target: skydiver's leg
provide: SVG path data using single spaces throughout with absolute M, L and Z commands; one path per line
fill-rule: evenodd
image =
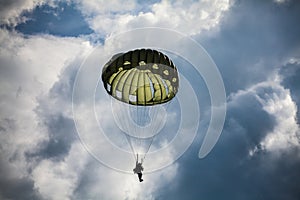
M 143 180 L 142 177 L 142 173 L 138 173 L 138 177 L 140 182 L 144 181 Z

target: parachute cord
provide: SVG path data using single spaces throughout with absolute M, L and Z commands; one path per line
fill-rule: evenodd
M 135 151 L 130 140 L 129 136 L 125 133 L 127 141 L 128 142 L 133 153 L 133 156 L 136 162 L 137 162 L 137 158 L 135 156 Z
M 137 112 L 136 127 L 137 125 L 137 128 L 141 122 L 141 119 L 140 114 L 141 110 L 139 106 L 136 107 Z M 141 146 L 141 142 L 142 141 L 138 140 L 136 142 L 138 150 L 137 151 L 138 154 L 140 150 L 139 147 Z M 142 133 L 139 131 L 142 131 L 138 128 L 138 131 L 136 133 L 135 137 L 140 138 Z
M 141 115 L 142 114 L 141 118 L 143 123 L 142 126 L 144 127 L 147 119 L 147 117 L 149 113 L 149 109 L 146 105 L 143 109 L 142 107 L 142 111 Z M 141 147 L 146 143 L 143 142 L 144 138 L 143 138 L 139 140 L 140 142 L 140 146 L 143 150 L 144 148 L 145 147 Z M 145 129 L 146 128 L 142 128 L 142 131 L 141 136 L 145 136 Z
M 125 133 L 130 130 L 130 126 L 128 121 L 126 120 L 123 121 L 122 119 L 119 120 L 124 122 L 123 125 L 126 131 L 125 132 L 123 131 L 122 131 L 126 138 L 131 150 L 133 154 L 134 155 L 135 153 L 136 152 L 134 146 L 132 144 L 129 133 Z M 125 118 L 127 117 L 124 112 L 122 112 L 122 116 L 120 117 Z M 125 110 L 128 112 L 129 112 L 129 106 L 128 109 Z M 117 104 L 117 106 L 121 106 L 121 104 Z M 135 161 L 137 161 L 135 157 L 135 155 L 134 157 Z
M 149 151 L 152 144 L 154 140 L 154 136 L 155 137 L 154 135 L 151 140 L 150 144 L 147 149 L 148 150 L 145 152 L 144 156 L 141 160 L 142 165 L 144 161 L 148 152 Z
M 141 162 L 143 163 L 145 159 L 147 154 L 150 149 L 155 137 L 156 137 L 157 134 L 153 136 L 151 140 L 150 145 L 148 147 L 147 151 L 145 153 L 143 158 Z M 165 108 L 167 112 L 167 110 L 170 104 L 170 102 L 167 102 Z M 159 128 L 163 120 L 161 120 L 159 125 L 158 125 L 156 129 L 157 129 Z M 157 109 L 156 112 L 158 112 Z M 156 131 L 158 130 L 154 130 Z

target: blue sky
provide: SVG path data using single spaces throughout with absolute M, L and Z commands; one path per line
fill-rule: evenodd
M 297 1 L 289 0 L 244 1 L 239 0 L 189 1 L 120 1 L 80 0 L 58 1 L 53 0 L 25 1 L 14 0 L 4 1 L 0 0 L 0 97 L 0 146 L 1 162 L 0 199 L 200 199 L 280 199 L 295 200 L 300 198 L 299 186 L 300 182 L 299 120 L 300 114 L 298 108 L 300 104 L 299 82 L 300 74 L 300 28 L 298 24 L 300 17 L 300 5 Z M 225 87 L 227 111 L 221 136 L 211 152 L 203 159 L 198 158 L 199 149 L 201 145 L 211 117 L 211 104 L 204 78 L 196 74 L 188 60 L 169 53 L 180 72 L 191 84 L 198 100 L 201 113 L 196 138 L 184 154 L 171 165 L 153 173 L 145 174 L 145 180 L 141 185 L 137 180 L 136 175 L 120 172 L 98 162 L 86 149 L 78 137 L 72 110 L 72 95 L 76 75 L 81 65 L 97 63 L 91 55 L 99 50 L 99 63 L 104 62 L 116 48 L 111 45 L 112 37 L 123 32 L 148 27 L 154 27 L 179 32 L 201 44 L 217 65 Z M 97 132 L 84 104 L 87 98 L 83 96 L 74 102 L 81 112 L 79 116 L 84 122 L 84 128 L 90 133 Z M 106 102 L 106 98 L 97 108 L 99 116 L 110 122 Z M 87 77 L 84 87 L 91 88 L 92 73 Z M 105 145 L 98 145 L 96 151 L 110 153 Z M 174 159 L 174 155 L 169 152 L 162 155 L 162 160 Z M 126 48 L 138 39 L 131 37 L 121 48 Z M 112 131 L 118 131 L 114 124 L 107 123 L 103 126 Z M 180 118 L 177 114 L 169 124 L 176 124 Z M 121 162 L 127 162 L 113 153 L 112 157 Z M 162 161 L 158 159 L 148 165 L 159 165 Z M 174 42 L 173 47 L 181 47 L 179 42 Z M 165 43 L 157 37 L 158 42 Z M 190 55 L 197 56 L 187 50 Z M 183 91 L 189 88 L 181 87 Z
M 76 9 L 74 5 L 65 3 L 58 3 L 57 7 L 54 8 L 46 4 L 44 5 L 38 6 L 32 11 L 24 13 L 24 16 L 30 20 L 23 23 L 18 24 L 15 29 L 20 32 L 30 35 L 35 34 L 47 34 L 61 36 L 70 36 L 76 37 L 80 35 L 90 34 L 94 32 L 89 28 L 89 27 L 85 20 L 78 9 Z

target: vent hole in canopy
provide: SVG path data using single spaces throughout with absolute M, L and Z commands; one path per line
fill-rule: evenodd
M 129 95 L 129 100 L 132 102 L 136 102 L 136 96 L 134 95 Z
M 116 89 L 116 94 L 117 98 L 121 99 L 122 97 L 122 92 L 121 92 L 117 90 Z
M 111 91 L 111 85 L 107 83 L 107 89 L 110 93 Z

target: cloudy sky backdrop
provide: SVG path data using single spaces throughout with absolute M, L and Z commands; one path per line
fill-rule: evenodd
M 70 0 L 66 1 L 52 0 L 0 0 L 0 175 L 0 199 L 174 199 L 243 199 L 247 200 L 260 199 L 277 199 L 296 200 L 300 198 L 300 164 L 299 125 L 300 113 L 298 109 L 300 102 L 300 3 L 295 0 L 258 0 L 166 1 L 114 0 L 110 1 L 94 0 Z M 154 173 L 147 174 L 143 183 L 138 183 L 136 176 L 116 171 L 101 164 L 89 154 L 78 139 L 72 112 L 72 94 L 75 77 L 82 62 L 97 47 L 105 47 L 107 38 L 120 32 L 145 27 L 155 27 L 171 29 L 191 37 L 205 48 L 217 65 L 224 82 L 227 98 L 227 113 L 223 131 L 218 143 L 205 159 L 198 159 L 199 146 L 203 137 L 201 127 L 205 128 L 206 120 L 200 122 L 200 128 L 196 139 L 184 155 L 172 165 Z

